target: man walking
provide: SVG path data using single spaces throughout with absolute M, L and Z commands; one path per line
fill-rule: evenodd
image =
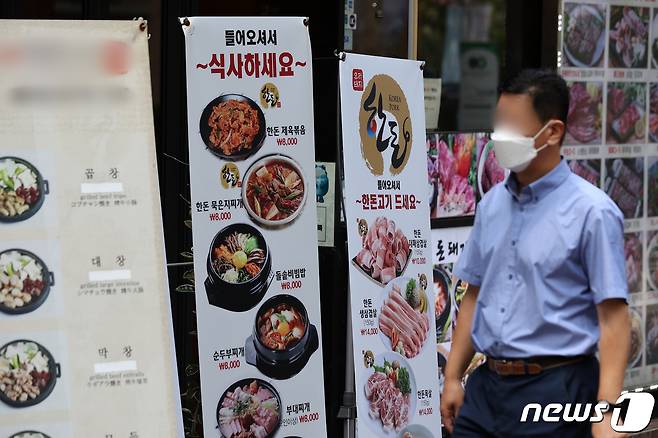
M 443 421 L 454 437 L 549 437 L 570 438 L 619 436 L 611 428 L 609 411 L 602 423 L 520 422 L 523 408 L 528 404 L 608 402 L 612 406 L 621 392 L 630 346 L 630 325 L 626 300 L 628 296 L 623 249 L 623 215 L 606 194 L 571 172 L 560 153 L 569 105 L 569 91 L 563 79 L 552 71 L 527 70 L 503 88 L 496 110 L 494 149 L 499 163 L 511 171 L 509 177 L 490 191 L 479 204 L 472 234 L 455 269 L 455 276 L 470 283 L 462 302 L 445 373 L 446 380 L 441 402 Z M 460 381 L 476 350 L 485 354 L 488 361 L 470 376 L 464 395 Z M 598 349 L 600 362 L 594 357 Z

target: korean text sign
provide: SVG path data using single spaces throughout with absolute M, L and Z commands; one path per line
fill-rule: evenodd
M 146 21 L 38 21 L 4 20 L 0 22 L 1 67 L 0 72 L 0 180 L 0 381 L 0 436 L 120 437 L 179 437 L 183 434 L 167 280 L 154 134 Z
M 394 438 L 406 432 L 440 437 L 438 368 L 436 348 L 431 243 L 427 189 L 423 79 L 419 62 L 348 54 L 339 66 L 345 185 L 344 191 L 350 264 L 349 271 L 355 370 L 359 435 Z
M 190 163 L 195 277 L 204 432 L 206 437 L 265 436 L 326 436 L 323 383 L 320 321 L 311 55 L 308 31 L 303 18 L 227 18 L 193 17 L 183 28 L 186 40 Z

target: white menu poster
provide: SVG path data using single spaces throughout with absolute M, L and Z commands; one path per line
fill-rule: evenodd
M 186 43 L 189 144 L 195 277 L 204 437 L 259 437 L 326 436 L 320 321 L 320 309 L 311 55 L 310 42 L 305 18 L 264 17 L 256 18 L 195 17 L 182 20 Z
M 658 379 L 658 11 L 655 0 L 612 0 L 560 1 L 558 66 L 570 88 L 570 106 L 563 154 L 568 160 L 573 171 L 606 192 L 623 212 L 625 223 L 624 245 L 632 327 L 630 356 L 624 386 L 631 388 L 655 383 Z
M 177 382 L 157 175 L 146 21 L 34 21 L 0 20 L 0 135 L 0 382 L 0 437 L 177 437 L 182 436 L 180 397 Z
M 432 264 L 426 161 L 423 80 L 421 62 L 351 54 L 347 54 L 339 66 L 345 188 L 344 194 L 347 225 L 352 328 L 359 436 L 376 437 L 420 436 L 440 438 L 439 390 L 434 311 L 435 295 L 431 286 Z

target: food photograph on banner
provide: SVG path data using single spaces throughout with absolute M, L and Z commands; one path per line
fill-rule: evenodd
M 305 389 L 323 379 L 320 325 L 319 286 L 317 250 L 316 168 L 314 146 L 311 54 L 307 27 L 304 18 L 225 18 L 193 17 L 182 27 L 186 40 L 192 219 L 196 284 L 203 285 L 196 294 L 204 436 L 320 436 L 327 433 L 322 387 L 310 392 Z
M 563 12 L 565 31 L 563 50 L 564 54 L 564 66 L 569 67 L 592 68 L 602 67 L 604 63 L 604 53 L 606 45 L 606 20 L 607 14 L 605 5 L 585 3 L 565 2 Z
M 625 378 L 625 387 L 650 383 L 658 371 L 655 349 L 657 331 L 654 327 L 658 297 L 652 282 L 654 237 L 657 231 L 656 206 L 658 195 L 656 184 L 658 137 L 658 15 L 653 1 L 617 1 L 611 2 L 561 1 L 562 25 L 558 40 L 560 51 L 558 66 L 570 89 L 570 101 L 567 130 L 563 152 L 573 172 L 600 188 L 617 204 L 624 217 L 624 253 L 630 298 L 631 331 L 631 355 Z
M 390 59 L 346 53 L 339 64 L 345 182 L 344 188 L 349 258 L 349 288 L 356 397 L 358 410 L 357 429 L 360 436 L 394 437 L 411 435 L 421 429 L 427 437 L 439 437 L 439 391 L 436 360 L 435 297 L 431 279 L 431 242 L 427 182 L 425 175 L 428 158 L 425 143 L 423 87 L 421 62 Z M 450 176 L 457 175 L 452 168 Z
M 454 217 L 474 216 L 477 203 L 493 186 L 505 179 L 505 170 L 498 164 L 489 133 L 483 132 L 476 133 L 456 132 L 428 132 L 426 141 L 427 151 L 428 188 L 430 204 L 430 218 L 439 219 Z
M 567 130 L 564 142 L 566 146 L 575 145 L 601 144 L 602 140 L 602 119 L 603 97 L 603 82 L 568 82 L 570 93 L 570 102 L 567 119 Z

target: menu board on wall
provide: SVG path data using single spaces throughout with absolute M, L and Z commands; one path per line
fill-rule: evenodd
M 654 238 L 658 231 L 658 10 L 654 1 L 561 1 L 560 50 L 559 60 L 561 74 L 569 83 L 571 100 L 563 155 L 567 158 L 573 171 L 605 191 L 617 204 L 625 217 L 625 255 L 632 321 L 632 349 L 625 381 L 626 387 L 658 381 L 658 247 L 658 239 Z
M 429 281 L 431 273 L 431 242 L 427 196 L 423 85 L 421 62 L 348 54 L 339 65 L 345 187 L 344 192 L 350 265 L 349 274 L 359 436 L 396 437 L 409 433 L 413 436 L 440 437 L 439 394 L 437 371 L 434 308 L 434 292 Z
M 432 229 L 433 267 L 433 283 L 436 296 L 435 303 L 436 335 L 437 343 L 437 357 L 439 368 L 439 375 L 440 389 L 442 392 L 445 379 L 444 374 L 448 356 L 452 346 L 454 329 L 455 329 L 461 303 L 469 284 L 455 277 L 452 272 L 455 266 L 473 227 L 458 227 L 456 228 Z M 462 379 L 463 386 L 473 371 L 487 359 L 482 353 L 476 353 L 467 368 Z
M 426 138 L 427 156 L 428 187 L 431 218 L 436 219 L 474 215 L 477 202 L 496 184 L 504 179 L 506 172 L 498 163 L 496 159 L 489 133 L 433 132 L 428 132 Z
M 157 177 L 146 23 L 142 21 L 0 21 L 0 50 L 3 54 L 0 79 L 0 333 L 0 437 L 17 437 L 29 430 L 41 437 L 182 437 L 180 398 L 177 382 Z
M 304 18 L 273 17 L 251 18 L 196 17 L 182 20 L 186 43 L 189 143 L 195 276 L 198 287 L 196 296 L 204 437 L 240 437 L 326 436 L 320 320 L 312 80 L 310 40 Z

